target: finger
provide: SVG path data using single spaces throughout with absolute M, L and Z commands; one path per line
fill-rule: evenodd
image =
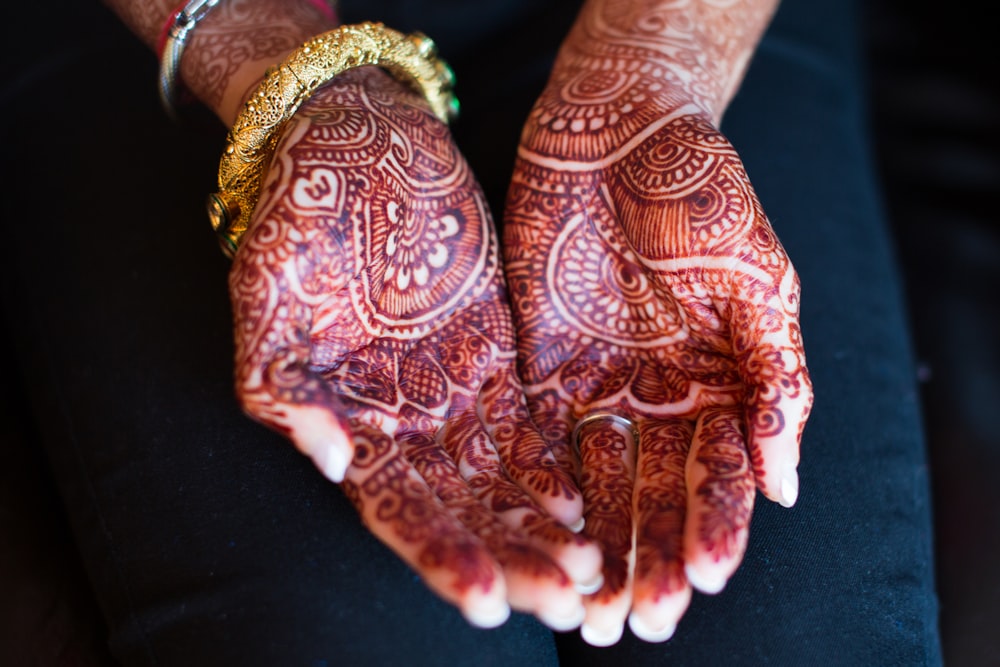
M 237 387 L 237 396 L 244 410 L 248 415 L 287 436 L 301 452 L 309 456 L 320 471 L 333 482 L 340 483 L 353 457 L 355 445 L 341 405 L 322 380 L 305 365 L 293 351 L 283 350 L 268 362 L 261 371 L 247 373 Z
M 797 470 L 801 438 L 811 407 L 813 397 L 798 320 L 799 292 L 798 279 L 791 265 L 786 263 L 777 289 L 761 290 L 759 284 L 748 278 L 738 280 L 741 305 L 733 309 L 734 352 L 738 361 L 740 375 L 747 389 L 744 400 L 747 440 L 757 485 L 767 497 L 789 508 L 797 501 L 799 487 Z
M 423 478 L 406 459 L 391 437 L 371 427 L 358 425 L 355 459 L 347 472 L 343 488 L 356 507 L 369 530 L 413 568 L 433 591 L 459 608 L 470 623 L 479 627 L 496 627 L 505 622 L 510 613 L 504 576 L 500 566 L 491 555 L 486 545 L 459 522 L 430 489 Z
M 720 592 L 741 562 L 746 549 L 755 492 L 755 483 L 745 443 L 742 410 L 734 407 L 707 409 L 699 415 L 690 453 L 687 458 L 688 511 L 684 534 L 685 571 L 691 584 L 700 591 L 711 594 Z
M 562 398 L 557 392 L 545 390 L 528 399 L 528 408 L 531 421 L 535 425 L 545 444 L 560 469 L 573 479 L 579 491 L 580 463 L 579 457 L 570 446 L 570 437 L 576 420 L 571 410 L 569 401 Z M 578 533 L 583 529 L 584 523 L 583 511 L 581 502 L 580 517 L 574 522 L 564 522 L 572 531 Z
M 646 422 L 640 425 L 640 443 L 634 497 L 636 520 L 636 559 L 633 604 L 628 623 L 634 634 L 645 641 L 660 642 L 670 638 L 691 600 L 691 589 L 684 571 L 684 531 L 688 505 L 685 469 L 693 433 L 692 423 L 683 419 L 658 422 Z
M 291 260 L 275 266 L 268 263 L 274 246 L 280 246 L 286 227 L 266 218 L 258 223 L 237 255 L 231 272 L 229 284 L 234 313 L 234 329 L 236 348 L 236 394 L 246 414 L 290 438 L 298 449 L 310 457 L 327 478 L 340 483 L 353 455 L 353 439 L 342 408 L 327 383 L 312 370 L 312 351 L 310 327 L 316 309 L 301 298 L 303 292 Z
M 601 554 L 598 546 L 572 531 L 547 513 L 525 490 L 510 480 L 495 448 L 487 437 L 473 405 L 448 419 L 443 427 L 440 440 L 478 500 L 505 524 L 527 535 L 532 545 L 552 558 L 572 580 L 579 591 L 589 592 L 600 584 Z
M 583 639 L 594 646 L 610 646 L 620 639 L 632 600 L 632 546 L 633 524 L 632 500 L 636 446 L 632 432 L 611 420 L 596 420 L 586 425 L 579 431 L 579 448 L 582 472 L 580 482 L 584 500 L 584 535 L 600 544 L 603 552 L 603 585 L 598 591 L 584 598 L 586 614 L 581 630 Z
M 572 582 L 554 560 L 535 546 L 527 535 L 506 525 L 485 505 L 479 501 L 469 483 L 464 479 L 446 445 L 438 442 L 429 430 L 434 426 L 429 423 L 416 425 L 411 422 L 405 426 L 412 431 L 399 437 L 400 449 L 431 489 L 459 521 L 483 542 L 503 568 L 509 603 L 514 609 L 533 614 L 554 630 L 568 630 L 579 626 L 583 613 L 582 601 Z M 463 435 L 471 436 L 470 446 L 481 452 L 489 449 L 489 443 L 481 429 L 477 431 L 465 431 Z M 455 431 L 441 432 L 441 440 L 455 437 Z
M 478 407 L 483 425 L 493 442 L 510 477 L 539 503 L 544 510 L 567 526 L 578 524 L 583 514 L 583 499 L 570 472 L 571 468 L 561 466 L 555 454 L 542 437 L 529 415 L 522 386 L 515 373 L 512 360 L 505 363 L 485 381 L 480 394 Z

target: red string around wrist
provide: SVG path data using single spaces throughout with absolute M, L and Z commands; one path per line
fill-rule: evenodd
M 159 33 L 156 44 L 156 53 L 158 59 L 162 59 L 168 35 L 187 3 L 187 0 L 182 0 L 175 9 L 170 12 L 163 24 Z
M 310 4 L 322 14 L 325 18 L 334 23 L 338 22 L 335 9 L 327 2 L 323 0 L 308 0 Z

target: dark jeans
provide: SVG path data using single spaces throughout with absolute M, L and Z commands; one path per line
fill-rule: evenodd
M 786 0 L 722 126 L 745 160 L 756 189 L 803 280 L 803 331 L 817 402 L 804 436 L 800 503 L 790 511 L 763 500 L 757 502 L 746 561 L 721 595 L 696 595 L 673 640 L 645 645 L 629 633 L 612 649 L 588 648 L 574 632 L 557 636 L 522 614 L 493 632 L 473 629 L 362 527 L 349 503 L 289 443 L 243 416 L 234 402 L 227 268 L 202 210 L 203 195 L 212 189 L 225 129 L 212 122 L 171 125 L 156 100 L 154 58 L 101 6 L 59 2 L 18 9 L 25 20 L 7 19 L 10 66 L 2 92 L 4 163 L 4 319 L 15 344 L 5 371 L 27 395 L 96 595 L 110 627 L 112 652 L 126 664 L 231 665 L 480 665 L 528 664 L 811 665 L 939 665 L 927 472 L 913 363 L 895 264 L 871 163 L 857 18 L 844 0 Z M 380 20 L 400 30 L 421 29 L 433 37 L 456 70 L 464 108 L 455 133 L 499 214 L 521 123 L 544 82 L 552 56 L 576 10 L 576 3 L 367 2 L 342 3 L 345 21 Z

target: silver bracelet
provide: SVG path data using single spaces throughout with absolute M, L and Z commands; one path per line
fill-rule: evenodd
M 161 102 L 168 116 L 175 120 L 177 117 L 175 105 L 178 73 L 181 59 L 187 38 L 199 21 L 207 15 L 209 11 L 217 5 L 220 0 L 189 0 L 181 10 L 173 15 L 170 26 L 167 31 L 160 62 L 159 89 Z

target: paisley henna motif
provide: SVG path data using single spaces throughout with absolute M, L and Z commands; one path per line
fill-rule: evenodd
M 515 367 L 514 337 L 491 219 L 479 186 L 446 129 L 415 96 L 378 70 L 364 68 L 343 74 L 305 103 L 283 134 L 252 223 L 234 262 L 230 284 L 235 316 L 238 397 L 249 414 L 286 434 L 326 471 L 342 447 L 355 450 L 344 488 L 369 528 L 423 575 L 428 584 L 482 626 L 502 622 L 506 603 L 534 614 L 564 630 L 583 612 L 572 580 L 594 577 L 601 561 L 597 549 L 550 517 L 579 515 L 581 502 L 570 475 L 560 468 L 531 422 Z
M 691 582 L 704 591 L 719 591 L 743 556 L 756 485 L 772 498 L 788 502 L 788 466 L 797 464 L 797 444 L 812 400 L 797 319 L 799 286 L 795 273 L 758 200 L 735 150 L 716 127 L 775 3 L 719 0 L 589 0 L 564 43 L 551 78 L 526 122 L 506 206 L 504 254 L 518 336 L 519 365 L 533 416 L 558 459 L 573 424 L 596 409 L 616 409 L 640 423 L 639 462 L 634 484 L 616 461 L 597 461 L 594 449 L 583 455 L 581 477 L 589 533 L 605 545 L 605 588 L 588 600 L 587 638 L 609 642 L 629 610 L 599 611 L 608 599 L 635 596 L 633 625 L 646 638 L 664 640 L 686 606 Z M 633 515 L 636 547 L 634 575 L 623 578 L 632 543 Z

